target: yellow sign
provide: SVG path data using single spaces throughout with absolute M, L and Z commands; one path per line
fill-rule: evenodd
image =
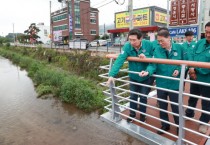
M 155 18 L 154 16 L 155 20 L 153 21 L 161 23 L 165 23 L 166 25 L 167 21 L 167 14 L 155 11 Z
M 146 26 L 150 25 L 150 19 L 149 15 L 150 13 L 149 9 L 137 9 L 139 10 L 134 10 L 133 13 L 133 26 L 135 27 Z M 129 26 L 129 12 L 121 12 L 123 13 L 119 13 L 115 14 L 115 22 L 116 28 L 128 28 Z

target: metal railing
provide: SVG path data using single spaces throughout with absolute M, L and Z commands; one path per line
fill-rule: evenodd
M 180 65 L 181 67 L 180 78 L 169 77 L 158 75 L 153 75 L 156 79 L 157 77 L 162 78 L 173 80 L 179 80 L 179 90 L 177 91 L 162 88 L 128 81 L 128 75 L 115 79 L 115 82 L 121 82 L 118 86 L 113 83 L 112 82 L 108 89 L 103 92 L 108 97 L 104 100 L 109 103 L 108 105 L 103 108 L 107 109 L 112 115 L 112 119 L 115 123 L 119 122 L 123 118 L 129 118 L 139 123 L 149 127 L 153 129 L 161 131 L 168 135 L 177 139 L 176 143 L 177 145 L 190 144 L 194 145 L 197 144 L 185 138 L 185 131 L 190 132 L 206 139 L 210 139 L 209 135 L 203 134 L 199 132 L 185 126 L 186 119 L 196 123 L 202 124 L 210 127 L 210 124 L 202 122 L 198 120 L 185 116 L 185 109 L 187 108 L 192 109 L 196 111 L 210 115 L 210 112 L 202 110 L 203 109 L 194 108 L 184 104 L 184 97 L 188 96 L 210 101 L 210 98 L 203 97 L 184 92 L 184 88 L 185 82 L 188 83 L 200 84 L 201 85 L 210 86 L 210 84 L 191 80 L 185 79 L 185 70 L 187 66 L 190 66 L 210 69 L 210 63 L 198 62 L 189 61 L 175 60 L 158 59 L 152 58 L 148 58 L 142 59 L 134 57 L 130 57 L 126 60 L 131 61 L 145 62 L 154 63 L 168 64 L 175 65 Z M 126 87 L 130 84 L 133 84 L 152 88 L 154 90 L 163 90 L 168 92 L 172 92 L 178 94 L 179 98 L 177 103 L 166 100 L 161 99 L 154 96 L 146 95 L 139 93 L 131 91 Z M 161 121 L 171 125 L 179 128 L 179 134 L 178 136 L 168 132 L 160 129 L 153 125 L 143 122 L 142 122 L 135 118 L 131 118 L 130 116 L 123 113 L 123 110 L 131 110 L 144 115 L 157 121 Z M 160 101 L 169 103 L 178 106 L 179 110 L 179 114 L 174 113 L 170 111 L 160 109 L 156 106 L 153 106 L 148 104 L 144 104 L 137 101 L 131 100 L 129 98 L 129 93 L 140 95 L 148 98 Z M 128 102 L 133 102 L 139 105 L 142 105 L 155 110 L 165 112 L 169 114 L 174 115 L 179 117 L 179 125 L 174 123 L 163 120 L 151 114 L 141 112 L 133 109 L 128 106 Z M 110 70 L 113 64 L 114 59 L 118 56 L 114 54 L 110 54 L 106 56 L 110 59 L 110 64 L 105 66 L 101 66 L 100 69 Z M 125 72 L 129 73 L 138 74 L 139 72 L 128 71 L 128 69 L 121 69 L 120 72 Z M 100 77 L 108 79 L 108 73 L 99 75 Z M 100 84 L 106 87 L 106 81 Z

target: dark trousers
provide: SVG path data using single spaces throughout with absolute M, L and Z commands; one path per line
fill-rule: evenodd
M 157 90 L 157 95 L 159 99 L 167 100 L 168 95 L 170 100 L 172 102 L 178 103 L 178 94 L 173 93 L 161 90 Z M 168 104 L 169 103 L 165 102 L 159 100 L 159 108 L 165 110 L 167 110 L 168 106 Z M 167 121 L 169 121 L 168 115 L 169 114 L 162 111 L 160 111 L 160 119 Z M 178 106 L 176 105 L 171 104 L 172 112 L 178 114 L 179 114 Z M 173 115 L 175 123 L 178 124 L 179 124 L 179 117 L 174 115 Z M 171 125 L 167 124 L 169 123 L 161 122 L 161 125 L 164 126 L 168 127 Z
M 143 94 L 148 95 L 151 89 L 151 88 L 138 85 L 132 84 L 130 82 L 130 90 L 134 92 Z M 130 99 L 136 101 L 137 101 L 138 97 L 140 97 L 140 102 L 146 104 L 147 104 L 147 97 L 143 96 L 140 95 L 140 96 L 136 94 L 130 93 Z M 141 82 L 138 82 L 134 80 L 130 79 L 130 81 L 134 82 L 148 85 L 152 85 L 154 81 L 154 79 L 155 78 L 152 77 L 148 78 L 148 79 Z M 137 110 L 137 103 L 131 102 L 130 103 L 130 108 L 135 109 L 133 110 Z M 142 105 L 140 105 L 139 110 L 141 112 L 145 113 L 146 111 L 146 106 Z M 131 110 L 130 111 L 130 115 L 131 117 L 135 117 L 136 116 L 136 112 L 135 112 Z
M 210 88 L 209 86 L 205 86 L 197 84 L 195 84 L 191 83 L 190 88 L 190 94 L 198 95 L 198 96 L 200 95 L 207 98 L 210 98 Z M 202 111 L 203 110 L 210 112 L 210 101 L 205 100 L 201 100 Z M 189 96 L 188 105 L 188 106 L 193 107 L 195 108 L 197 104 L 198 98 L 190 97 Z M 210 115 L 206 114 L 207 113 L 202 113 L 199 120 L 203 122 L 208 123 L 210 119 Z M 194 110 L 190 109 L 186 109 L 186 116 L 189 117 L 194 117 Z

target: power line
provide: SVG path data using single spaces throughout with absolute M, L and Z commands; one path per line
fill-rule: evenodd
M 115 1 L 116 0 L 113 0 L 109 2 L 102 5 L 98 7 L 96 7 L 96 9 L 100 8 L 109 4 Z M 88 10 L 87 11 L 81 14 L 81 15 L 86 14 L 92 11 Z M 88 7 L 87 9 L 89 9 Z M 85 10 L 85 9 L 84 8 L 84 10 Z
M 95 7 L 95 6 L 100 4 L 106 1 L 107 1 L 109 0 L 105 0 L 99 3 L 95 4 L 92 6 L 90 7 Z

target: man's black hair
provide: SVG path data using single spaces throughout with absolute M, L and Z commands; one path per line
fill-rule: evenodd
M 166 38 L 168 38 L 170 36 L 168 28 L 164 27 L 160 28 L 159 27 L 157 34 L 157 36 L 162 36 Z
M 205 28 L 208 27 L 210 27 L 210 22 L 207 22 L 205 26 Z
M 186 38 L 188 36 L 193 36 L 194 34 L 194 32 L 190 31 L 189 31 L 185 32 L 185 34 Z
M 133 29 L 129 31 L 128 36 L 129 37 L 131 35 L 136 35 L 139 40 L 142 36 L 143 36 L 141 31 L 138 29 Z

